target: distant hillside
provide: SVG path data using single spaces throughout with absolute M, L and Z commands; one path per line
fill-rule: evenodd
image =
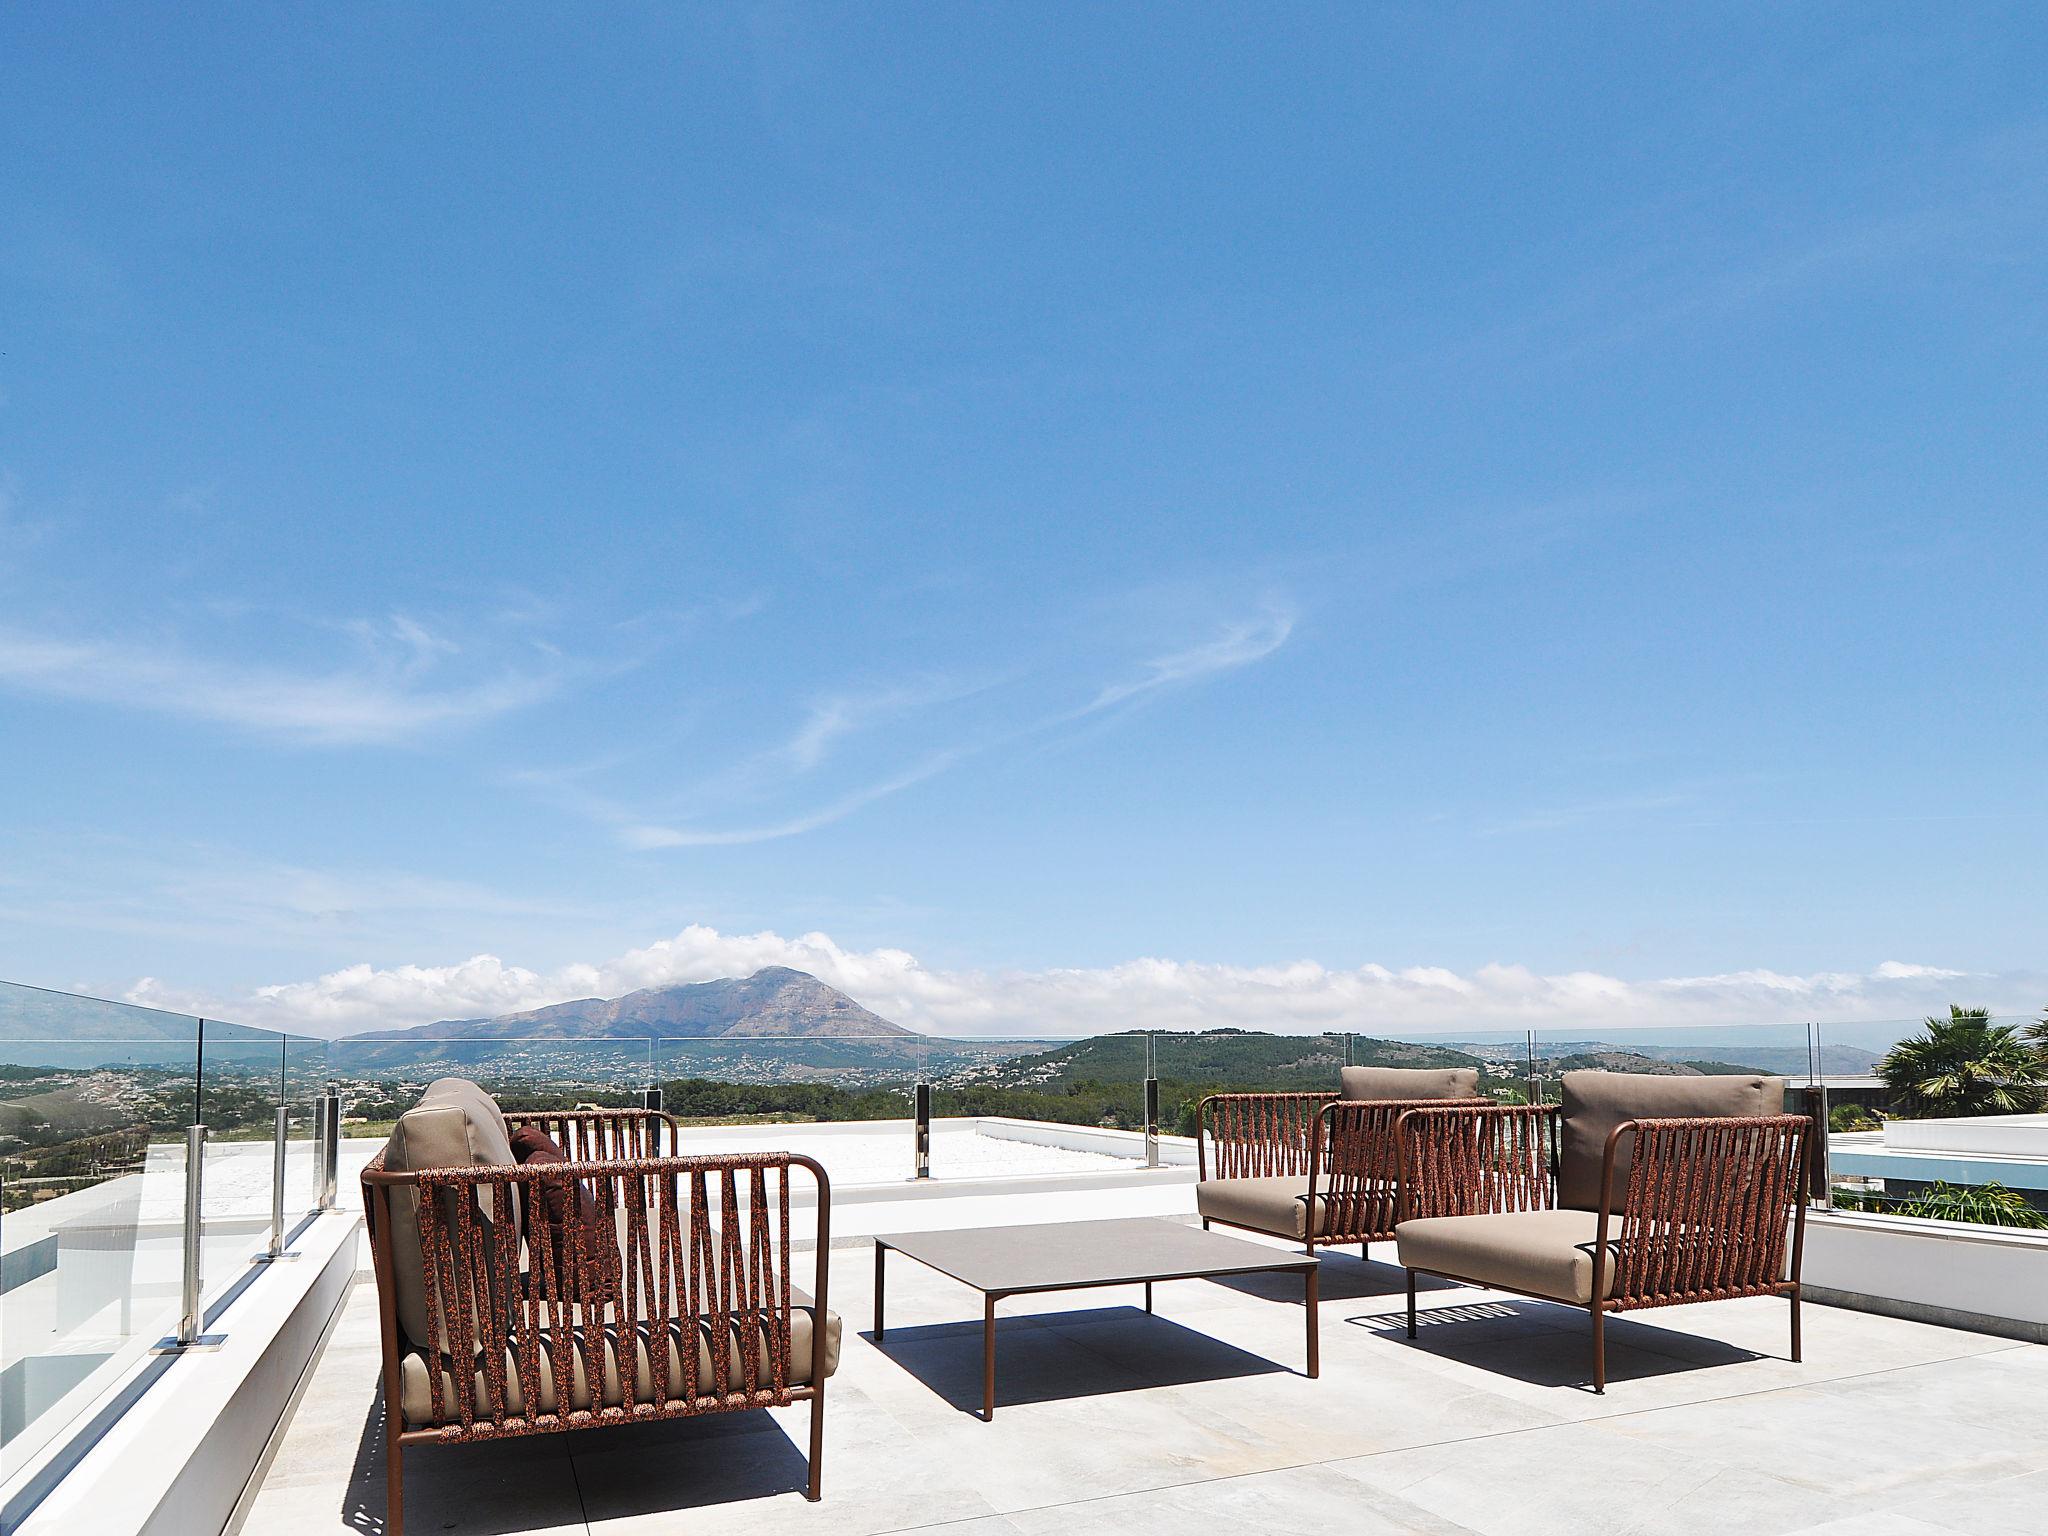
M 1156 1072 L 1163 1081 L 1254 1090 L 1333 1089 L 1346 1059 L 1343 1043 L 1333 1037 L 1265 1034 L 1235 1029 L 1220 1029 L 1197 1034 L 1159 1034 L 1155 1046 Z M 950 1079 L 953 1083 L 1022 1088 L 1058 1088 L 1078 1082 L 1136 1082 L 1144 1077 L 1145 1047 L 1142 1033 L 1095 1037 L 1046 1052 L 973 1068 Z M 1358 1037 L 1352 1041 L 1352 1062 L 1361 1065 L 1408 1067 L 1482 1066 L 1478 1058 L 1458 1050 Z
M 405 1030 L 374 1031 L 348 1037 L 352 1041 L 449 1041 L 704 1038 L 781 1036 L 815 1038 L 866 1036 L 910 1038 L 913 1032 L 884 1019 L 812 975 L 785 967 L 768 967 L 746 978 L 642 989 L 615 999 L 583 999 L 481 1020 L 449 1020 Z
M 1725 1074 L 1732 1072 L 1759 1072 L 1804 1080 L 1810 1068 L 1805 1045 L 1771 1045 L 1742 1043 L 1738 1030 L 1735 1040 L 1663 1044 L 1645 1040 L 1640 1032 L 1628 1038 L 1626 1044 L 1597 1039 L 1536 1041 L 1539 1068 L 1547 1075 L 1584 1066 L 1614 1071 Z M 1866 1075 L 1874 1072 L 1879 1054 L 1853 1045 L 1822 1044 L 1821 1069 L 1830 1076 Z M 1526 1044 L 1521 1041 L 1475 1043 L 1449 1042 L 1453 1048 L 1468 1051 L 1513 1073 L 1526 1062 Z

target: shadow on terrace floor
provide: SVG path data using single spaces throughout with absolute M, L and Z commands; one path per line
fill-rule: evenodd
M 1122 1306 L 997 1317 L 996 1407 L 1102 1396 L 1124 1392 L 1295 1371 L 1294 1364 L 1253 1354 L 1138 1307 Z M 869 1332 L 861 1337 L 961 1412 L 979 1416 L 982 1399 L 982 1323 L 979 1318 L 958 1323 L 892 1327 L 878 1344 Z M 1114 1338 L 1114 1353 L 1094 1346 Z
M 1344 1318 L 1345 1323 L 1376 1333 L 1404 1347 L 1539 1386 L 1568 1387 L 1592 1393 L 1590 1314 L 1582 1309 L 1537 1301 L 1487 1299 L 1425 1307 L 1418 1314 L 1418 1338 L 1408 1340 L 1406 1310 Z M 1761 1360 L 1765 1355 L 1715 1339 L 1663 1328 L 1611 1314 L 1605 1324 L 1607 1373 L 1610 1384 Z
M 604 1518 L 723 1505 L 803 1491 L 809 1474 L 805 1457 L 764 1411 L 728 1413 L 452 1446 L 420 1445 L 404 1452 L 406 1530 L 432 1531 L 458 1524 L 466 1536 L 511 1536 L 553 1523 L 555 1511 L 538 1509 L 524 1493 L 535 1485 L 535 1462 L 567 1457 L 575 1462 L 576 1482 L 587 1499 L 602 1504 Z M 380 1393 L 366 1414 L 342 1514 L 349 1529 L 373 1536 L 386 1532 L 384 1417 Z
M 1406 1270 L 1397 1264 L 1377 1260 L 1361 1261 L 1354 1250 L 1318 1250 L 1320 1299 L 1323 1305 L 1361 1298 L 1406 1297 Z M 1255 1273 L 1246 1275 L 1208 1277 L 1208 1282 L 1267 1300 L 1299 1305 L 1302 1298 L 1302 1281 L 1298 1273 Z M 1418 1277 L 1418 1291 L 1454 1288 L 1455 1283 L 1428 1275 Z M 1392 1253 L 1392 1244 L 1384 1244 L 1380 1251 Z

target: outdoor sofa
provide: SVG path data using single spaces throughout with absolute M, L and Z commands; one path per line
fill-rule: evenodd
M 1197 1111 L 1198 1211 L 1205 1229 L 1217 1224 L 1297 1241 L 1311 1254 L 1319 1246 L 1359 1244 L 1363 1256 L 1370 1242 L 1392 1238 L 1398 1214 L 1399 1171 L 1394 1129 L 1401 1114 L 1424 1103 L 1484 1107 L 1493 1101 L 1477 1097 L 1477 1068 L 1419 1069 L 1344 1067 L 1336 1095 L 1323 1091 L 1215 1094 L 1202 1099 Z
M 403 1536 L 401 1457 L 406 1450 L 810 1402 L 808 1499 L 819 1498 L 825 1382 L 838 1365 L 842 1326 L 827 1304 L 830 1196 L 826 1174 L 811 1158 L 783 1153 L 677 1157 L 675 1120 L 655 1110 L 598 1110 L 509 1116 L 476 1084 L 450 1077 L 433 1082 L 361 1175 L 380 1306 L 389 1513 L 383 1536 Z M 815 1295 L 792 1284 L 792 1173 L 800 1168 L 815 1185 Z
M 1398 1122 L 1401 1218 L 1394 1233 L 1407 1278 L 1408 1337 L 1416 1337 L 1416 1279 L 1427 1274 L 1585 1308 L 1591 1314 L 1594 1391 L 1605 1391 L 1604 1317 L 1611 1312 L 1761 1295 L 1790 1298 L 1791 1359 L 1800 1359 L 1799 1283 L 1813 1122 L 1808 1116 L 1783 1114 L 1783 1079 L 1759 1074 L 1683 1076 L 1577 1071 L 1563 1074 L 1561 1105 L 1409 1108 Z

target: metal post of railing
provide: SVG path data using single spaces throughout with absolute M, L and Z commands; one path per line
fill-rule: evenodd
M 312 1104 L 312 1127 L 314 1162 L 315 1210 L 326 1210 L 325 1174 L 327 1137 L 326 1092 L 314 1096 Z
M 921 1081 L 916 1084 L 914 1099 L 915 1108 L 914 1129 L 914 1178 L 919 1179 L 930 1178 L 931 1088 L 930 1083 Z
M 1808 1027 L 1810 1075 L 1807 1111 L 1813 1118 L 1812 1147 L 1809 1163 L 1812 1176 L 1810 1198 L 1812 1205 L 1824 1208 L 1831 1207 L 1829 1159 L 1829 1107 L 1826 1081 L 1822 1066 L 1822 1053 L 1818 1023 L 1810 1023 Z
M 297 1256 L 284 1250 L 286 1155 L 289 1124 L 289 1109 L 281 1104 L 276 1111 L 273 1151 L 273 1178 L 270 1235 L 266 1249 L 254 1259 L 254 1263 L 270 1263 Z
M 178 1346 L 187 1347 L 196 1342 L 202 1325 L 201 1301 L 203 1292 L 202 1241 L 203 1235 L 203 1178 L 207 1127 L 195 1123 L 187 1129 L 183 1265 L 180 1319 L 177 1338 Z
M 1159 1168 L 1159 1088 L 1156 1057 L 1156 1039 L 1153 1033 L 1148 1031 L 1145 1036 L 1145 1072 L 1143 1088 L 1143 1106 L 1145 1163 L 1148 1168 Z
M 1355 1034 L 1346 1031 L 1345 1038 L 1345 1066 L 1349 1067 L 1356 1065 L 1355 1058 Z
M 647 1043 L 647 1054 L 644 1089 L 641 1096 L 643 1109 L 654 1112 L 662 1112 L 665 1107 L 665 1098 L 661 1082 L 658 1059 L 659 1053 L 657 1040 L 649 1039 Z
M 219 1347 L 223 1336 L 204 1334 L 202 1249 L 203 1229 L 203 1177 L 207 1127 L 197 1123 L 187 1127 L 181 1304 L 177 1334 L 159 1341 L 155 1350 L 166 1353 Z
M 338 1146 L 340 1134 L 340 1096 L 330 1083 L 329 1090 L 320 1097 L 318 1104 L 320 1156 L 318 1209 L 326 1211 L 334 1208 L 338 1191 Z
M 1543 1090 L 1540 1076 L 1538 1072 L 1533 1030 L 1526 1031 L 1526 1049 L 1528 1100 L 1531 1105 L 1541 1104 L 1543 1100 Z
M 338 1196 L 338 1165 L 343 1103 L 340 1092 L 331 1091 L 328 1109 L 329 1135 L 324 1172 L 324 1182 L 327 1206 L 331 1209 L 336 1205 Z

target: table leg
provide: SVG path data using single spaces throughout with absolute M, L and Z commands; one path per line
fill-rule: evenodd
M 992 1423 L 995 1407 L 996 1296 L 990 1294 L 985 1297 L 984 1340 L 983 1419 Z
M 874 1314 L 873 1337 L 878 1342 L 884 1338 L 884 1265 L 886 1246 L 878 1241 L 875 1245 Z
M 1319 1377 L 1319 1272 L 1317 1267 L 1311 1267 L 1305 1273 L 1306 1355 L 1308 1377 L 1312 1379 Z
M 1148 1313 L 1152 1313 L 1154 1309 L 1153 1282 L 1145 1281 L 1145 1309 Z

